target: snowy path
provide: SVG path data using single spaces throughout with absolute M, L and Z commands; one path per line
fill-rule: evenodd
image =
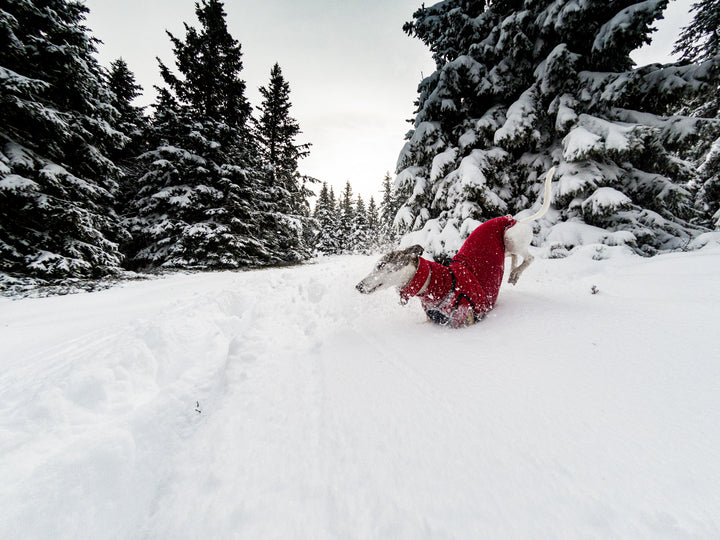
M 603 261 L 590 261 L 589 252 L 561 260 L 536 260 L 515 289 L 504 285 L 497 309 L 480 324 L 458 332 L 427 325 L 418 305 L 400 308 L 392 291 L 367 297 L 356 294 L 352 286 L 373 265 L 370 257 L 344 257 L 292 269 L 176 276 L 88 294 L 0 303 L 0 538 L 719 538 L 720 524 L 720 341 L 716 336 L 720 310 L 720 249 L 642 259 L 623 255 Z

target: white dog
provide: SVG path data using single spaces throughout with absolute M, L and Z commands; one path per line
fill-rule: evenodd
M 518 221 L 509 216 L 492 219 L 476 228 L 463 245 L 448 267 L 422 258 L 423 248 L 418 244 L 405 249 L 392 251 L 381 258 L 374 268 L 356 287 L 362 293 L 367 294 L 393 286 L 400 289 L 401 299 L 405 302 L 412 296 L 418 296 L 429 318 L 435 322 L 456 327 L 467 325 L 479 320 L 494 306 L 502 280 L 505 256 L 511 256 L 511 269 L 508 281 L 512 284 L 516 284 L 521 275 L 533 260 L 529 252 L 533 232 L 529 223 L 542 217 L 548 210 L 551 198 L 551 183 L 555 168 L 551 168 L 546 175 L 543 205 L 537 213 L 530 217 Z

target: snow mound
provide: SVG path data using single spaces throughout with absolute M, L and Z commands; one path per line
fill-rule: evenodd
M 632 203 L 631 199 L 621 192 L 611 187 L 602 187 L 595 190 L 593 194 L 582 203 L 583 213 L 589 213 L 593 215 L 609 215 L 627 207 Z
M 612 246 L 618 246 L 632 244 L 635 240 L 634 234 L 626 231 L 619 231 L 613 232 L 578 221 L 559 222 L 552 226 L 547 236 L 544 248 L 546 255 L 553 256 L 566 255 L 570 249 L 580 246 L 593 246 L 597 244 L 606 244 Z

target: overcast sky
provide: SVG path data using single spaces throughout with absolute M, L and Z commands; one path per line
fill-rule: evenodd
M 347 179 L 366 202 L 372 194 L 378 199 L 382 179 L 387 171 L 392 174 L 407 131 L 413 127 L 405 121 L 413 116 L 417 84 L 434 70 L 434 64 L 424 44 L 402 32 L 402 26 L 421 4 L 421 0 L 225 0 L 229 32 L 242 44 L 244 68 L 241 74 L 248 86 L 247 97 L 255 107 L 261 103 L 258 87 L 267 85 L 272 65 L 278 61 L 291 88 L 292 114 L 298 121 L 303 132 L 298 142 L 312 142 L 311 155 L 301 162 L 300 171 L 328 182 L 339 195 Z M 197 27 L 193 0 L 84 0 L 90 11 L 86 24 L 103 43 L 99 45 L 99 61 L 107 67 L 112 60 L 123 57 L 146 92 L 139 104 L 151 104 L 154 98 L 153 85 L 161 84 L 156 57 L 160 57 L 167 66 L 174 66 L 170 43 L 165 29 L 184 39 L 183 21 Z M 660 23 L 652 46 L 632 55 L 637 64 L 668 60 L 680 27 L 689 24 L 691 0 L 673 0 Z

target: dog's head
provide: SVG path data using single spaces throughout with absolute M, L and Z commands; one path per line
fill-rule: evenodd
M 364 294 L 369 294 L 378 290 L 394 286 L 401 288 L 407 285 L 416 273 L 419 262 L 419 258 L 424 250 L 420 245 L 415 245 L 405 249 L 392 251 L 383 256 L 377 263 L 371 272 L 361 281 L 356 285 L 356 289 Z

